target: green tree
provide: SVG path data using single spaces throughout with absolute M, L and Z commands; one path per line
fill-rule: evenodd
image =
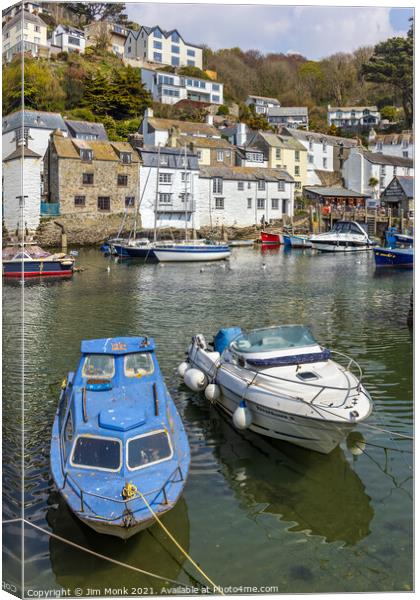
M 120 120 L 138 117 L 144 114 L 145 108 L 152 106 L 152 96 L 141 82 L 139 70 L 129 66 L 115 70 L 112 80 L 109 101 L 111 109 L 108 113 L 115 118 Z
M 103 21 L 107 20 L 116 21 L 127 19 L 127 17 L 124 13 L 126 7 L 124 3 L 96 2 L 71 2 L 66 4 L 66 8 L 72 12 L 78 20 L 79 25 L 82 26 L 86 25 L 96 20 Z
M 222 115 L 220 116 L 228 115 L 229 113 L 229 108 L 225 105 L 220 105 L 217 112 L 217 115 Z
M 398 110 L 395 106 L 388 105 L 384 106 L 380 109 L 381 118 L 389 120 L 390 122 L 394 122 L 397 120 L 398 116 Z
M 88 108 L 96 115 L 102 116 L 110 113 L 113 107 L 110 99 L 112 86 L 108 77 L 98 69 L 97 72 L 87 73 L 84 80 L 84 89 L 82 98 L 80 104 Z
M 367 62 L 362 65 L 362 73 L 366 80 L 372 82 L 382 84 L 390 84 L 401 96 L 401 100 L 407 126 L 411 127 L 413 120 L 413 27 L 412 24 L 406 38 L 400 37 L 391 38 L 384 42 L 377 44 L 374 49 L 374 54 Z
M 376 198 L 377 192 L 377 186 L 379 182 L 378 178 L 372 177 L 369 180 L 368 184 L 369 186 L 372 190 L 372 195 L 375 199 Z
M 185 66 L 183 67 L 182 67 L 178 70 L 178 74 L 193 77 L 209 80 L 211 79 L 206 73 L 197 67 L 191 66 Z

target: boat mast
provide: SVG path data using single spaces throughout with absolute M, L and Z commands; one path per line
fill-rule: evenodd
M 159 182 L 160 160 L 160 143 L 158 146 L 158 163 L 157 167 L 156 184 L 155 207 L 154 205 L 154 230 L 153 241 L 156 242 L 157 240 L 157 211 L 159 192 Z
M 187 208 L 188 210 L 188 195 L 187 191 L 188 187 L 187 184 L 187 147 L 185 144 L 184 149 L 184 190 L 185 212 L 185 241 L 189 240 L 188 239 L 188 220 L 187 222 L 188 213 Z

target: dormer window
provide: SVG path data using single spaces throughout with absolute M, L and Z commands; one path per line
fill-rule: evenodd
M 178 34 L 177 32 L 173 32 L 171 38 L 173 42 L 178 43 L 179 43 L 180 39 Z
M 80 156 L 82 161 L 87 162 L 92 162 L 93 158 L 93 151 L 90 149 L 80 149 Z
M 129 152 L 121 152 L 120 156 L 122 163 L 127 164 L 131 164 L 132 160 L 132 154 Z
M 155 29 L 153 33 L 154 37 L 161 39 L 162 37 L 162 35 L 159 29 Z

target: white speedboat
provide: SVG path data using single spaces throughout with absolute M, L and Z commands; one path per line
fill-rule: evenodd
M 361 383 L 361 369 L 355 361 L 345 355 L 321 347 L 313 337 L 309 329 L 300 325 L 284 325 L 276 327 L 257 329 L 247 333 L 238 328 L 221 329 L 214 339 L 214 349 L 210 348 L 203 335 L 194 336 L 188 350 L 187 361 L 178 366 L 178 371 L 187 386 L 194 391 L 204 391 L 207 399 L 215 403 L 232 418 L 236 427 L 251 430 L 263 435 L 287 441 L 299 446 L 326 454 L 332 451 L 356 426 L 370 415 L 373 405 L 370 396 Z M 346 360 L 345 367 L 333 360 L 331 356 Z
M 309 240 L 314 248 L 320 251 L 329 252 L 350 252 L 367 250 L 374 246 L 375 242 L 371 240 L 366 232 L 359 223 L 352 221 L 337 221 L 329 232 L 319 234 L 311 236 Z

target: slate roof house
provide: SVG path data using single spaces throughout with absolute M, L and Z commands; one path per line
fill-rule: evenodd
M 414 212 L 414 176 L 399 176 L 395 176 L 381 194 L 381 199 L 385 204 L 385 206 L 392 208 L 394 215 L 398 214 L 400 210 L 412 217 Z
M 299 128 L 297 127 L 308 129 L 309 118 L 308 117 L 308 107 L 273 107 L 268 109 L 266 114 L 268 122 L 279 130 L 284 126 L 291 128 Z
M 244 103 L 248 106 L 253 106 L 257 114 L 262 114 L 266 115 L 269 109 L 275 107 L 280 107 L 280 103 L 278 99 L 274 98 L 259 96 L 250 94 Z
M 18 13 L 3 26 L 2 35 L 2 45 L 3 59 L 7 62 L 11 61 L 14 55 L 23 53 L 29 53 L 34 57 L 38 57 L 49 58 L 49 49 L 47 41 L 47 25 L 38 15 L 24 10 L 22 19 L 22 11 Z
M 69 133 L 69 137 L 79 139 L 90 140 L 107 141 L 108 137 L 104 125 L 101 123 L 97 123 L 85 121 L 69 120 L 65 118 L 65 124 L 67 128 Z
M 75 51 L 80 53 L 84 53 L 86 41 L 84 31 L 71 26 L 59 24 L 53 31 L 51 37 L 51 45 L 56 47 L 60 51 L 67 51 L 65 52 Z
M 67 127 L 60 113 L 31 110 L 18 110 L 2 118 L 2 140 L 3 146 L 2 153 L 3 159 L 11 153 L 16 147 L 16 138 L 22 138 L 27 142 L 27 146 L 43 157 L 48 146 L 49 137 L 52 132 L 59 129 L 67 136 Z
M 414 138 L 413 131 L 404 131 L 400 133 L 378 134 L 372 129 L 369 135 L 369 151 L 381 153 L 388 155 L 399 156 L 403 158 L 408 158 L 413 159 L 414 151 Z

